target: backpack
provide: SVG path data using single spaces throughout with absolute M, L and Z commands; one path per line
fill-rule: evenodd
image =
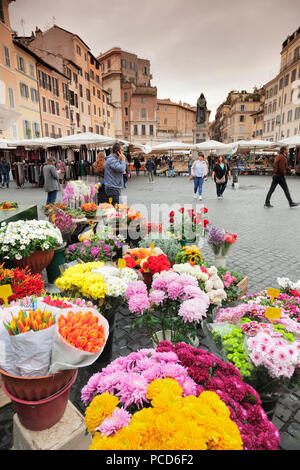
M 106 161 L 104 156 L 98 154 L 97 158 L 93 165 L 93 169 L 95 173 L 95 174 L 99 174 L 104 172 L 105 165 Z

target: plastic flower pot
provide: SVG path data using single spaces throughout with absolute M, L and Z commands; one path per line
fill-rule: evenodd
M 59 247 L 54 250 L 54 255 L 51 261 L 47 267 L 46 269 L 47 273 L 48 281 L 49 283 L 53 284 L 57 278 L 61 275 L 60 268 L 60 267 L 64 262 L 64 256 L 66 248 L 66 242 L 65 244 Z
M 45 399 L 36 401 L 28 401 L 17 398 L 8 392 L 3 382 L 2 385 L 4 391 L 10 399 L 22 425 L 29 430 L 40 431 L 47 429 L 55 425 L 62 417 L 65 411 L 68 401 L 70 390 L 77 377 L 78 372 L 77 370 L 71 379 L 65 386 L 54 394 Z
M 2 383 L 4 384 L 7 391 L 16 398 L 28 401 L 36 401 L 44 399 L 54 394 L 68 383 L 74 374 L 74 370 L 66 370 L 58 372 L 58 373 L 45 376 L 27 377 L 18 376 L 10 374 L 0 368 L 0 372 L 2 377 Z
M 14 262 L 16 266 L 25 269 L 23 268 L 29 267 L 32 273 L 35 274 L 39 274 L 48 266 L 52 259 L 54 255 L 54 250 L 48 251 L 46 251 L 38 250 L 28 257 L 24 258 L 20 260 L 15 260 Z

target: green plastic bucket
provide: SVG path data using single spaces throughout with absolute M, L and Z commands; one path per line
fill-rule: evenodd
M 66 245 L 64 245 L 54 250 L 54 255 L 52 260 L 46 269 L 47 273 L 48 281 L 51 284 L 53 284 L 57 278 L 61 276 L 60 267 L 63 263 L 64 265 L 64 254 L 66 249 Z

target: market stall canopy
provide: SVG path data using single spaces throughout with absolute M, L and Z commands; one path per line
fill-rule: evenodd
M 55 139 L 47 137 L 44 137 L 40 138 L 15 140 L 11 140 L 8 145 L 11 147 L 16 147 L 35 148 L 46 148 L 50 147 L 57 146 L 57 139 Z
M 133 142 L 131 142 L 130 145 L 131 146 L 133 147 L 133 152 L 137 150 L 139 150 L 143 153 L 147 154 L 151 152 L 152 148 L 150 145 L 144 144 L 146 145 Z
M 63 146 L 71 146 L 92 145 L 98 147 L 96 148 L 101 148 L 108 147 L 112 145 L 117 142 L 126 143 L 126 141 L 122 141 L 118 139 L 111 137 L 101 135 L 89 132 L 84 133 L 74 134 L 69 136 L 63 137 L 56 139 L 56 145 Z
M 6 108 L 4 105 L 0 104 L 0 131 L 4 131 L 10 128 L 18 119 L 21 115 L 22 114 L 11 109 Z
M 287 145 L 291 147 L 300 146 L 300 134 L 299 134 L 292 136 L 288 138 L 279 141 L 280 146 L 281 145 Z
M 3 150 L 9 150 L 13 147 L 10 146 L 11 142 L 11 141 L 4 139 L 0 139 L 0 149 Z
M 171 142 L 162 143 L 152 147 L 151 152 L 152 153 L 158 153 L 166 151 L 177 150 L 192 150 L 196 149 L 194 144 L 189 144 L 181 142 L 175 141 L 169 141 Z
M 253 139 L 255 140 L 242 140 L 234 142 L 229 145 L 233 145 L 236 146 L 238 150 L 245 149 L 245 150 L 254 149 L 262 149 L 271 148 L 276 146 L 279 145 L 275 142 L 263 140 Z
M 219 154 L 231 154 L 235 152 L 237 147 L 234 143 L 232 144 L 225 144 L 221 142 L 213 140 L 208 140 L 210 141 L 205 141 L 201 143 L 195 144 L 195 148 L 199 151 L 207 152 L 211 152 Z

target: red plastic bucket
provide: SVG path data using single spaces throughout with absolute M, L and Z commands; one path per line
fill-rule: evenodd
M 29 430 L 37 431 L 41 431 L 49 428 L 56 424 L 62 417 L 65 411 L 68 401 L 70 390 L 78 375 L 77 369 L 76 372 L 68 383 L 56 393 L 45 399 L 37 401 L 26 401 L 15 397 L 8 392 L 3 382 L 2 387 L 7 396 L 11 399 L 14 408 L 19 418 L 22 425 Z

